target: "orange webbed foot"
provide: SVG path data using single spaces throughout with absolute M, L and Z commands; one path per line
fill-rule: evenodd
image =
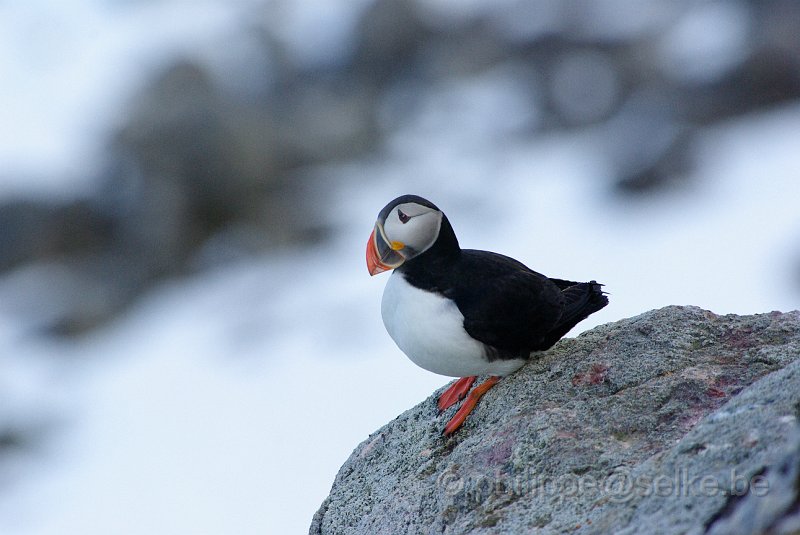
M 444 392 L 440 395 L 438 402 L 438 408 L 440 412 L 445 410 L 465 397 L 475 381 L 477 377 L 475 376 L 462 377 L 456 381 Z
M 484 382 L 470 392 L 467 398 L 461 407 L 446 425 L 444 431 L 444 435 L 450 435 L 456 431 L 464 422 L 468 416 L 476 406 L 481 397 L 499 381 L 501 377 L 491 376 Z M 474 377 L 471 379 L 474 381 Z

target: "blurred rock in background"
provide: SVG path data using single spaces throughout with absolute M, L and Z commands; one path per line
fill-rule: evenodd
M 378 154 L 392 134 L 410 121 L 450 120 L 448 113 L 460 114 L 457 91 L 480 91 L 483 86 L 507 91 L 519 109 L 462 121 L 498 122 L 497 133 L 515 138 L 531 138 L 551 132 L 583 129 L 605 149 L 609 192 L 633 198 L 649 197 L 683 187 L 692 169 L 694 139 L 699 128 L 800 97 L 800 6 L 792 0 L 754 1 L 604 2 L 521 0 L 467 3 L 438 1 L 376 0 L 365 9 L 350 35 L 351 48 L 330 55 L 327 62 L 307 63 L 293 57 L 262 17 L 247 21 L 242 30 L 245 52 L 230 53 L 233 74 L 223 78 L 208 69 L 202 55 L 180 57 L 153 74 L 128 107 L 127 117 L 107 144 L 107 159 L 94 194 L 64 203 L 5 198 L 0 206 L 0 269 L 28 282 L 29 293 L 19 298 L 44 331 L 59 334 L 77 334 L 106 321 L 157 280 L 283 246 L 310 244 L 325 237 L 326 221 L 314 212 L 316 189 L 302 171 L 311 167 Z

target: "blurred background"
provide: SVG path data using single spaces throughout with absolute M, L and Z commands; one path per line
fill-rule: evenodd
M 0 5 L 0 534 L 304 533 L 348 453 L 371 432 L 449 381 L 414 367 L 393 344 L 380 323 L 379 302 L 386 277 L 367 276 L 364 247 L 378 211 L 396 195 L 416 192 L 446 211 L 464 247 L 501 251 L 552 277 L 604 282 L 612 303 L 571 333 L 669 304 L 693 304 L 724 314 L 797 309 L 800 292 L 800 4 L 794 0 L 195 0 L 30 0 Z

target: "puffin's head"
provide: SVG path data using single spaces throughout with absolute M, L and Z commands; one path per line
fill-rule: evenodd
M 429 249 L 437 241 L 444 214 L 432 203 L 421 197 L 413 195 L 404 195 L 393 200 L 382 209 L 378 216 L 374 229 L 369 238 L 366 252 L 367 266 L 371 276 L 400 266 L 405 262 Z

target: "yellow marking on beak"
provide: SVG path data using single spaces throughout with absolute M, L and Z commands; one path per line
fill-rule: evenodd
M 405 244 L 403 242 L 397 241 L 392 241 L 390 245 L 391 249 L 396 251 L 404 248 Z

